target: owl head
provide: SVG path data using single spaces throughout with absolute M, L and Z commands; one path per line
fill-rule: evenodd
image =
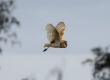
M 65 40 L 61 40 L 60 43 L 60 48 L 66 48 L 68 46 L 68 42 Z

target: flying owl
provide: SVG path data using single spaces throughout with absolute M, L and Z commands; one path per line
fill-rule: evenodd
M 46 29 L 47 34 L 47 38 L 50 43 L 46 44 L 44 44 L 44 47 L 46 47 L 43 52 L 47 50 L 49 47 L 58 48 L 66 48 L 67 46 L 67 41 L 66 40 L 62 40 L 63 37 L 66 29 L 66 26 L 64 22 L 59 22 L 56 26 L 55 28 L 52 24 L 47 24 Z

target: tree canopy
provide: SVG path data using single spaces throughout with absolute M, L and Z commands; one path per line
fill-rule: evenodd
M 11 31 L 12 25 L 15 24 L 18 26 L 20 25 L 19 21 L 13 16 L 12 15 L 13 10 L 16 8 L 15 3 L 14 5 L 14 0 L 1 0 L 0 3 L 0 34 L 4 33 L 5 37 L 0 35 L 0 43 L 5 42 L 3 43 L 7 43 L 8 39 L 12 37 L 17 38 L 17 36 L 16 32 L 12 32 L 10 35 L 9 31 Z M 20 42 L 16 40 L 12 40 L 11 42 L 12 44 L 19 43 L 20 43 Z M 2 51 L 1 46 L 0 48 L 0 54 Z

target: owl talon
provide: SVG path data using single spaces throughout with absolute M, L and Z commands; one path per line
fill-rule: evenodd
M 44 52 L 48 49 L 44 49 L 43 52 Z

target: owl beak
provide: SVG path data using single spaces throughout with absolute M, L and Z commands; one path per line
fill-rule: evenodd
M 68 47 L 66 46 L 68 45 L 64 44 L 64 48 Z
M 67 42 L 65 42 L 64 47 L 65 49 L 67 46 Z
M 64 48 L 66 48 L 67 47 L 64 43 Z

